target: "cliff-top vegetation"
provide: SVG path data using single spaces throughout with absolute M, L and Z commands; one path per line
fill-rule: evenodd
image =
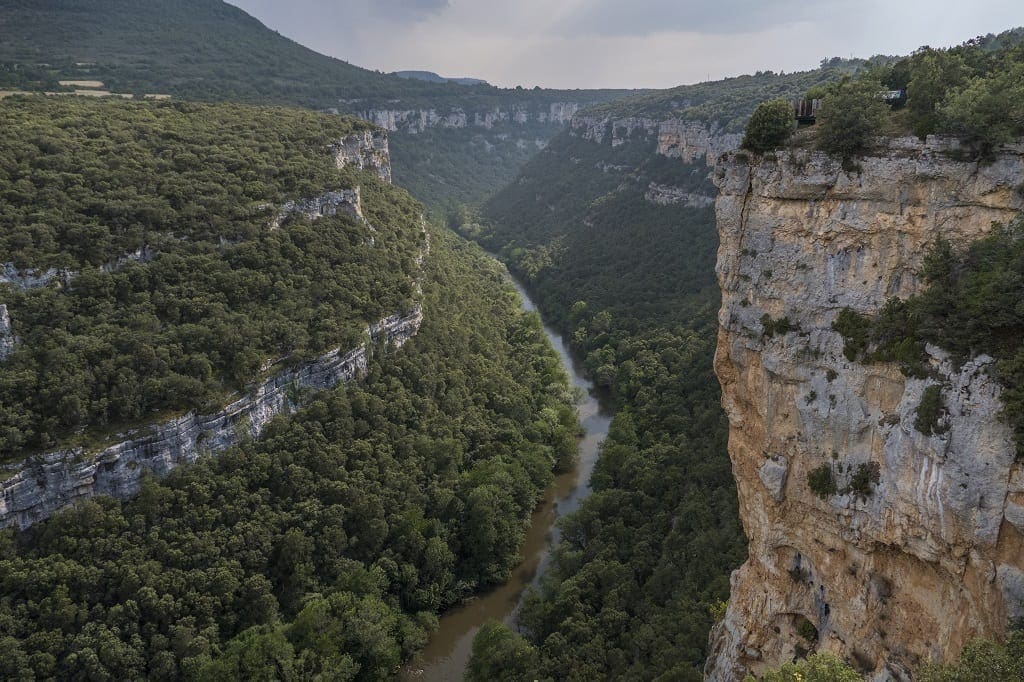
M 24 97 L 0 101 L 0 252 L 17 274 L 52 274 L 45 286 L 28 289 L 0 283 L 0 301 L 8 306 L 18 344 L 0 367 L 0 459 L 9 459 L 68 442 L 85 442 L 125 425 L 149 421 L 169 411 L 210 410 L 255 379 L 267 361 L 308 358 L 332 347 L 357 345 L 367 324 L 411 306 L 417 257 L 422 241 L 419 205 L 403 192 L 380 182 L 373 174 L 335 168 L 330 145 L 367 123 L 292 109 L 177 103 L 142 103 L 64 98 Z M 295 216 L 275 230 L 269 226 L 283 202 L 360 184 L 368 225 L 342 212 L 315 221 Z
M 1015 29 L 998 35 L 980 37 L 949 49 L 922 48 L 902 59 L 875 58 L 866 62 L 858 72 L 809 88 L 803 96 L 808 100 L 820 100 L 820 108 L 817 112 L 818 124 L 796 139 L 803 145 L 811 138 L 820 149 L 848 160 L 866 151 L 876 136 L 911 133 L 923 138 L 932 134 L 955 136 L 963 141 L 966 152 L 978 158 L 988 158 L 999 145 L 1024 137 L 1024 29 Z M 756 134 L 745 147 L 757 153 L 781 146 L 789 137 L 779 130 L 774 133 L 770 144 L 756 144 Z M 763 132 L 763 123 L 755 117 L 748 127 L 748 135 Z

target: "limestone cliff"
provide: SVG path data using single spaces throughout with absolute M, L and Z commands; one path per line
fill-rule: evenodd
M 360 116 L 389 131 L 416 134 L 431 128 L 452 128 L 456 129 L 473 128 L 490 129 L 501 123 L 523 125 L 530 123 L 554 126 L 566 125 L 580 108 L 580 104 L 573 102 L 556 102 L 549 105 L 513 104 L 473 110 L 457 107 L 440 111 L 434 108 L 422 109 L 372 109 L 361 112 Z
M 316 220 L 322 217 L 336 215 L 340 213 L 348 215 L 359 221 L 366 222 L 362 211 L 361 190 L 358 186 L 352 189 L 328 192 L 313 198 L 303 199 L 286 202 L 280 209 L 270 224 L 270 229 L 278 229 L 287 218 L 295 214 L 301 215 L 310 220 Z
M 23 528 L 46 518 L 59 509 L 98 494 L 125 499 L 136 494 L 147 471 L 160 477 L 182 464 L 239 443 L 245 437 L 257 438 L 272 417 L 296 410 L 302 389 L 324 389 L 359 378 L 366 370 L 372 343 L 382 343 L 386 349 L 400 347 L 417 333 L 424 317 L 419 303 L 410 309 L 381 319 L 366 328 L 366 341 L 353 348 L 337 348 L 306 364 L 285 369 L 260 380 L 223 409 L 209 416 L 192 413 L 109 438 L 113 443 L 89 453 L 81 448 L 43 453 L 11 465 L 0 466 L 0 527 L 15 526 Z M 374 130 L 348 136 L 331 146 L 337 168 L 352 165 L 375 173 L 383 180 L 390 182 L 391 170 L 386 132 Z M 357 187 L 285 203 L 277 212 L 269 227 L 274 230 L 287 216 L 298 213 L 312 219 L 345 211 L 371 228 L 362 215 L 361 190 Z M 7 263 L 0 272 L 0 284 L 26 289 L 42 287 L 59 278 L 66 287 L 78 273 L 68 270 L 20 270 Z M 0 305 L 0 361 L 8 357 L 16 342 L 6 305 Z M 147 245 L 100 267 L 111 272 L 130 262 L 147 263 L 158 255 Z M 424 221 L 420 226 L 424 244 L 415 261 L 420 269 L 431 245 Z M 422 272 L 414 281 L 414 291 L 422 295 Z M 273 361 L 262 369 L 270 371 Z
M 0 361 L 6 359 L 12 351 L 15 345 L 16 341 L 7 307 L 5 304 L 0 304 Z
M 730 423 L 729 450 L 738 487 L 741 516 L 749 541 L 749 560 L 733 574 L 731 599 L 725 618 L 712 632 L 707 674 L 711 680 L 736 680 L 791 659 L 802 648 L 835 651 L 873 679 L 906 679 L 921 662 L 954 658 L 971 637 L 1002 635 L 1010 617 L 1021 616 L 1024 596 L 1024 466 L 1017 462 L 1009 428 L 1000 421 L 1000 389 L 984 371 L 991 358 L 979 357 L 959 368 L 938 347 L 929 349 L 938 380 L 906 379 L 893 364 L 860 365 L 843 357 L 843 340 L 830 326 L 844 306 L 869 315 L 878 312 L 888 298 L 916 294 L 923 258 L 940 237 L 963 245 L 989 232 L 993 221 L 1007 222 L 1024 207 L 1024 147 L 1006 148 L 991 165 L 953 160 L 948 142 L 898 138 L 861 161 L 861 172 L 845 173 L 837 162 L 815 152 L 786 152 L 751 163 L 742 153 L 722 156 L 714 176 L 720 192 L 716 207 L 721 242 L 717 269 L 723 296 L 716 366 Z M 945 433 L 925 436 L 914 428 L 915 414 L 926 386 L 939 384 L 948 410 Z M 809 488 L 808 472 L 828 464 L 840 491 L 822 498 Z M 874 472 L 866 495 L 843 491 L 857 471 Z
M 305 365 L 280 372 L 261 382 L 222 410 L 209 416 L 192 413 L 126 435 L 125 439 L 94 453 L 87 453 L 80 449 L 58 451 L 36 456 L 15 465 L 0 469 L 0 527 L 15 526 L 23 528 L 46 518 L 61 508 L 95 495 L 105 495 L 125 499 L 138 493 L 144 473 L 162 476 L 178 466 L 238 443 L 244 437 L 257 438 L 272 417 L 296 410 L 299 392 L 304 389 L 325 389 L 360 377 L 366 371 L 370 347 L 368 341 L 350 350 L 336 349 Z M 398 348 L 417 333 L 423 318 L 421 307 L 417 306 L 407 313 L 389 316 L 366 329 L 370 339 Z
M 341 168 L 352 165 L 362 170 L 368 170 L 376 173 L 379 179 L 391 184 L 392 178 L 389 143 L 386 131 L 382 130 L 372 130 L 346 136 L 340 140 L 332 147 L 335 157 L 336 167 Z
M 671 118 L 661 120 L 639 117 L 612 118 L 581 115 L 573 119 L 571 125 L 572 134 L 600 143 L 608 139 L 613 147 L 623 144 L 638 135 L 645 137 L 656 137 L 657 143 L 656 153 L 671 158 L 678 158 L 687 164 L 703 159 L 710 167 L 721 154 L 738 148 L 743 135 L 724 131 L 717 124 Z

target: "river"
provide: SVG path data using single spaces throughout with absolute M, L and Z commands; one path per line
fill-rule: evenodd
M 557 519 L 577 509 L 581 501 L 590 494 L 589 480 L 598 456 L 599 446 L 607 434 L 612 414 L 610 409 L 600 403 L 595 387 L 585 376 L 581 367 L 570 354 L 564 338 L 545 324 L 544 331 L 559 355 L 573 385 L 581 389 L 584 397 L 577 407 L 584 434 L 580 441 L 579 461 L 574 469 L 557 477 L 534 512 L 521 552 L 522 560 L 505 584 L 441 615 L 439 628 L 431 637 L 425 649 L 402 671 L 402 679 L 430 682 L 461 682 L 470 657 L 473 638 L 484 623 L 490 620 L 500 620 L 513 625 L 522 598 L 528 586 L 537 582 L 547 566 L 551 549 L 558 541 Z M 512 281 L 519 293 L 524 310 L 537 311 L 536 306 L 522 285 L 513 276 Z

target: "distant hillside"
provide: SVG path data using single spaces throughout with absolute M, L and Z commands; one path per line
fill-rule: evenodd
M 515 177 L 520 166 L 561 129 L 576 109 L 630 94 L 628 90 L 588 90 L 501 89 L 482 83 L 469 89 L 460 83 L 404 77 L 367 70 L 317 53 L 273 31 L 238 8 L 218 0 L 5 0 L 0 6 L 0 90 L 58 90 L 60 80 L 99 80 L 114 93 L 167 94 L 179 99 L 294 105 L 362 116 L 392 130 L 392 148 L 395 153 L 395 178 L 436 211 L 458 202 L 478 203 Z
M 490 85 L 487 81 L 481 79 L 471 78 L 448 78 L 433 72 L 425 71 L 399 71 L 394 74 L 402 78 L 438 83 L 453 83 L 466 86 L 485 85 Z
M 0 7 L 0 63 L 18 64 L 37 79 L 86 75 L 100 79 L 114 90 L 132 92 L 163 92 L 186 98 L 294 104 L 318 108 L 337 107 L 350 110 L 400 102 L 403 108 L 434 107 L 450 105 L 491 107 L 508 103 L 509 98 L 544 102 L 564 101 L 569 91 L 537 90 L 505 90 L 489 86 L 474 89 L 470 100 L 464 87 L 452 82 L 434 82 L 371 71 L 315 52 L 271 30 L 240 9 L 219 0 L 6 0 Z M 574 98 L 595 102 L 624 92 L 606 91 L 573 91 Z M 7 73 L 8 86 L 19 76 Z M 47 64 L 51 68 L 33 69 L 37 64 Z

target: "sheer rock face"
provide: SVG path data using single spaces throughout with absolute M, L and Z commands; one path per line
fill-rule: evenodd
M 295 411 L 299 392 L 304 389 L 324 389 L 359 378 L 366 372 L 370 348 L 364 343 L 352 350 L 336 349 L 303 366 L 278 373 L 263 381 L 218 413 L 210 415 L 189 414 L 130 434 L 128 438 L 97 453 L 88 454 L 79 449 L 47 453 L 0 470 L 0 527 L 15 526 L 23 528 L 46 518 L 59 509 L 95 495 L 106 495 L 122 499 L 130 498 L 138 492 L 145 471 L 161 477 L 178 466 L 234 445 L 246 437 L 258 438 L 267 423 L 277 415 Z M 417 305 L 410 312 L 391 316 L 371 325 L 366 331 L 372 339 L 397 348 L 417 334 L 423 319 L 422 309 Z
M 278 214 L 271 223 L 271 229 L 278 229 L 288 217 L 294 214 L 300 214 L 311 220 L 316 220 L 325 216 L 333 216 L 339 213 L 347 214 L 360 221 L 364 221 L 361 199 L 361 192 L 359 186 L 352 189 L 325 193 L 317 197 L 286 202 L 281 208 Z
M 613 147 L 624 144 L 639 135 L 657 139 L 656 153 L 671 158 L 679 158 L 685 163 L 692 163 L 703 159 L 710 167 L 721 154 L 738 148 L 742 138 L 740 134 L 724 132 L 717 125 L 678 119 L 660 120 L 640 117 L 618 118 L 606 118 L 587 116 L 580 116 L 573 119 L 571 129 L 574 135 L 602 144 L 607 138 Z
M 389 143 L 386 131 L 382 130 L 368 131 L 347 136 L 334 145 L 335 163 L 339 169 L 349 165 L 353 165 L 362 170 L 369 170 L 375 172 L 380 179 L 390 184 L 392 180 L 392 171 L 390 157 Z
M 889 297 L 907 297 L 919 292 L 922 260 L 940 237 L 962 246 L 990 232 L 993 221 L 1007 222 L 1024 207 L 1024 147 L 1007 148 L 989 166 L 953 160 L 948 142 L 897 139 L 861 162 L 861 173 L 848 173 L 821 153 L 795 152 L 752 163 L 739 153 L 721 157 L 714 177 L 720 192 L 716 207 L 721 242 L 717 270 L 723 295 L 716 366 L 730 423 L 729 449 L 738 488 L 741 517 L 750 542 L 748 561 L 732 575 L 732 594 L 725 618 L 712 632 L 706 676 L 712 680 L 736 680 L 790 660 L 799 650 L 813 647 L 796 632 L 805 619 L 818 629 L 818 649 L 835 651 L 874 679 L 906 679 L 921 662 L 954 658 L 973 637 L 1002 635 L 1010 618 L 1021 615 L 1024 596 L 1024 468 L 1016 460 L 1010 429 L 1000 419 L 1000 388 L 984 371 L 993 359 L 981 356 L 958 368 L 940 348 L 928 348 L 939 380 L 906 379 L 894 364 L 854 364 L 843 356 L 843 340 L 830 326 L 844 306 L 869 315 L 878 312 Z M 927 386 L 942 385 L 945 433 L 925 436 L 914 428 L 917 409 Z M 830 465 L 839 493 L 820 497 L 808 486 L 808 472 Z M 843 491 L 861 465 L 878 468 L 868 496 Z M 762 317 L 787 318 L 796 331 L 765 335 Z
M 14 335 L 10 317 L 6 305 L 0 303 L 0 361 L 5 360 L 13 350 L 16 343 L 16 339 Z
M 679 204 L 695 208 L 708 208 L 715 203 L 714 197 L 699 193 L 686 192 L 683 188 L 651 182 L 645 194 L 645 200 L 656 205 L 670 205 Z
M 510 123 L 522 125 L 531 122 L 559 126 L 569 122 L 580 108 L 580 104 L 573 102 L 557 102 L 546 106 L 514 105 L 471 111 L 460 108 L 453 108 L 447 111 L 439 111 L 435 109 L 376 109 L 363 112 L 359 115 L 388 131 L 417 134 L 431 128 L 459 129 L 472 127 L 490 129 L 499 124 Z

